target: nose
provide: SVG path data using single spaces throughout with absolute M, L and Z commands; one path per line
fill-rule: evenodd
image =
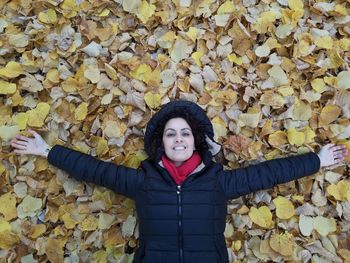
M 176 142 L 178 143 L 183 141 L 183 139 L 181 135 L 177 135 L 175 139 Z

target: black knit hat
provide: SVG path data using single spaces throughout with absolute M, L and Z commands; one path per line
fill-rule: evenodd
M 213 141 L 214 133 L 212 124 L 210 120 L 207 116 L 204 110 L 199 106 L 197 104 L 190 101 L 180 100 L 175 100 L 166 104 L 152 117 L 147 126 L 144 139 L 144 148 L 148 155 L 150 155 L 150 145 L 152 141 L 154 133 L 158 127 L 159 123 L 163 122 L 163 120 L 168 119 L 170 115 L 172 118 L 177 117 L 181 117 L 186 114 L 191 116 L 199 123 L 204 126 L 206 131 L 206 135 Z

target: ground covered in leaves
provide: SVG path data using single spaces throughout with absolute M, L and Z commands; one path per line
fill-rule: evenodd
M 45 159 L 14 155 L 8 141 L 17 133 L 25 134 L 28 127 L 39 131 L 51 145 L 62 144 L 115 163 L 136 167 L 145 157 L 142 136 L 148 120 L 161 105 L 176 97 L 194 101 L 205 109 L 215 128 L 216 139 L 224 145 L 226 168 L 232 168 L 282 156 L 316 150 L 327 142 L 346 145 L 350 151 L 350 25 L 350 1 L 253 0 L 233 1 L 198 0 L 42 0 L 1 0 L 0 5 L 0 214 L 0 262 L 131 262 L 138 235 L 133 202 L 95 185 L 79 183 L 48 164 Z M 350 160 L 349 156 L 342 165 L 306 178 L 234 200 L 229 203 L 225 235 L 230 256 L 237 262 L 282 261 L 307 262 L 350 262 L 350 181 L 346 166 Z

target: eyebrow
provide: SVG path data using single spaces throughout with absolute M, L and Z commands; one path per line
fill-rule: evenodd
M 172 131 L 176 131 L 176 130 L 172 128 L 168 128 L 163 132 L 166 132 L 170 130 Z M 191 132 L 193 131 L 189 128 L 183 128 L 179 131 L 187 130 L 191 131 Z

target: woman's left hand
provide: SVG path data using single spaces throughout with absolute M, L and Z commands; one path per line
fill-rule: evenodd
M 321 167 L 329 166 L 338 164 L 339 163 L 344 160 L 348 153 L 348 151 L 344 145 L 326 144 L 328 145 L 323 146 L 319 152 L 318 155 L 320 162 Z

